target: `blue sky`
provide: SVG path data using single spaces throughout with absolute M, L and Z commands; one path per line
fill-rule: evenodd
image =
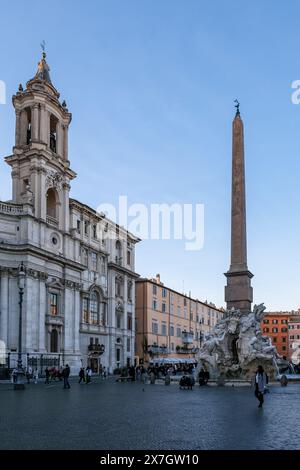
M 45 39 L 52 80 L 73 114 L 69 146 L 71 166 L 79 175 L 72 185 L 72 196 L 94 207 L 103 202 L 116 203 L 119 195 L 127 195 L 129 203 L 203 203 L 205 207 L 205 244 L 200 252 L 185 252 L 183 241 L 146 241 L 137 246 L 136 269 L 142 276 L 152 276 L 159 272 L 163 282 L 175 289 L 189 291 L 196 297 L 223 305 L 225 278 L 223 274 L 229 267 L 230 244 L 231 125 L 234 114 L 233 99 L 239 98 L 245 127 L 248 233 L 248 265 L 253 274 L 254 302 L 265 302 L 268 309 L 295 309 L 299 308 L 300 262 L 299 180 L 300 160 L 300 107 L 291 103 L 291 82 L 300 78 L 299 33 L 300 4 L 296 1 L 232 1 L 126 0 L 52 1 L 48 4 L 38 1 L 14 1 L 2 3 L 0 23 L 0 77 L 7 85 L 7 106 L 0 105 L 0 156 L 10 155 L 14 137 L 14 112 L 10 98 L 20 82 L 24 84 L 35 72 L 40 55 L 40 42 Z M 0 166 L 0 199 L 9 199 L 11 192 L 9 167 L 3 162 Z

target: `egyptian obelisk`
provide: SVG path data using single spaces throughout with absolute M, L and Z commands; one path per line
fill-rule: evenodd
M 248 270 L 247 261 L 246 213 L 245 176 L 244 147 L 244 133 L 243 122 L 240 115 L 239 104 L 237 100 L 236 113 L 233 121 L 232 132 L 232 194 L 231 217 L 231 262 L 229 270 L 225 275 L 227 278 L 227 285 L 225 288 L 225 300 L 227 305 L 227 309 L 237 308 L 243 313 L 250 312 L 253 299 L 253 290 L 251 286 L 251 279 L 254 275 Z

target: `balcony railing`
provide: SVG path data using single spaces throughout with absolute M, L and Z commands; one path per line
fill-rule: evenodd
M 50 216 L 46 216 L 46 222 L 50 225 L 54 226 L 54 227 L 58 228 L 59 224 L 58 220 L 55 218 Z
M 154 346 L 149 346 L 148 351 L 149 353 L 154 354 L 169 354 L 170 352 L 170 350 L 165 346 L 160 346 L 152 345 Z
M 183 348 L 179 348 L 177 349 L 176 347 L 176 353 L 181 354 L 194 354 L 198 353 L 199 349 L 198 347 L 189 348 L 181 347 Z
M 23 206 L 21 205 L 4 203 L 0 203 L 0 212 L 6 214 L 15 215 L 19 215 L 23 214 Z
M 102 345 L 98 344 L 91 344 L 88 346 L 88 350 L 92 352 L 98 352 L 99 354 L 103 354 L 105 351 L 105 345 L 101 344 Z

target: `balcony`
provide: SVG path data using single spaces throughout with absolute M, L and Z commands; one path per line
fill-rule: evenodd
M 164 345 L 160 346 L 156 345 L 152 345 L 148 347 L 148 352 L 150 355 L 163 354 L 170 354 L 170 350 Z
M 182 340 L 183 344 L 192 344 L 194 339 L 194 336 L 192 332 L 188 332 L 184 330 L 182 332 Z
M 48 224 L 56 228 L 58 228 L 59 224 L 58 220 L 57 219 L 47 215 L 46 218 L 46 220 L 47 224 Z
M 183 347 L 177 346 L 176 349 L 176 353 L 179 354 L 195 354 L 199 352 L 199 348 L 197 347 L 188 348 L 184 346 Z
M 105 345 L 101 344 L 102 345 L 98 344 L 91 344 L 88 346 L 88 350 L 92 352 L 96 352 L 100 354 L 103 354 L 105 351 Z
M 8 214 L 13 215 L 19 215 L 23 214 L 23 206 L 21 205 L 4 203 L 0 203 L 0 213 Z

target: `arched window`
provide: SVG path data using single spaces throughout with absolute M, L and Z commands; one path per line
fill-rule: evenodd
M 52 188 L 49 188 L 47 192 L 46 199 L 47 197 L 47 204 L 46 208 L 47 212 L 47 216 L 51 217 L 55 219 L 58 219 L 58 196 L 56 190 Z
M 90 320 L 91 324 L 95 324 L 93 325 L 99 324 L 99 297 L 96 291 L 94 291 L 91 293 L 90 302 Z
M 26 108 L 24 111 L 26 114 L 27 121 L 26 126 L 26 144 L 28 145 L 31 143 L 32 137 L 31 117 L 31 110 L 30 108 Z
M 54 353 L 57 352 L 58 352 L 58 333 L 56 329 L 54 329 L 51 331 L 50 346 L 50 352 Z
M 57 130 L 58 120 L 55 116 L 51 115 L 50 118 L 50 133 L 49 140 L 50 148 L 53 152 L 57 153 Z

